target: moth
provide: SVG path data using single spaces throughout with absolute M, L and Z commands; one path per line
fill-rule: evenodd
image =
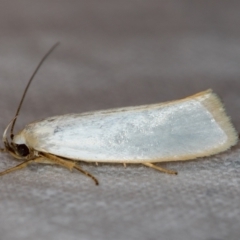
M 21 169 L 34 162 L 47 164 L 52 163 L 62 166 L 70 170 L 75 169 L 92 178 L 97 185 L 99 181 L 90 173 L 82 169 L 78 163 L 81 161 L 86 162 L 105 163 L 142 164 L 168 174 L 177 174 L 177 172 L 157 166 L 153 163 L 173 161 L 184 161 L 212 155 L 225 151 L 238 142 L 238 135 L 224 109 L 223 105 L 217 95 L 211 90 L 204 91 L 184 99 L 155 104 L 98 111 L 76 114 L 70 114 L 52 117 L 30 123 L 22 130 L 16 134 L 13 133 L 14 126 L 28 88 L 38 70 L 46 58 L 58 44 L 57 42 L 48 52 L 40 62 L 28 83 L 14 118 L 7 126 L 3 134 L 3 142 L 5 147 L 0 151 L 10 154 L 17 159 L 24 160 L 20 164 L 0 173 L 2 175 Z M 8 132 L 10 128 L 10 142 L 8 138 Z

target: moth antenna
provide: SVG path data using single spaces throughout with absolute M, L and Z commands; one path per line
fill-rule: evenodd
M 15 115 L 14 119 L 12 123 L 10 134 L 11 139 L 13 140 L 14 135 L 13 132 L 15 124 L 21 108 L 27 92 L 30 85 L 33 79 L 40 68 L 42 64 L 43 64 L 46 59 L 52 52 L 60 43 L 61 42 L 58 42 L 54 44 L 50 49 L 44 56 L 39 63 L 36 68 L 29 80 L 27 85 L 25 89 L 20 102 Z

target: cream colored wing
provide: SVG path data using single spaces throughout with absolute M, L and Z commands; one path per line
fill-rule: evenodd
M 237 134 L 225 112 L 223 107 L 217 96 L 209 90 L 178 101 L 167 102 L 167 103 L 117 109 L 80 114 L 72 114 L 54 117 L 30 124 L 25 129 L 15 136 L 14 141 L 17 143 L 20 138 L 25 140 L 26 144 L 30 147 L 38 151 L 46 152 L 64 157 L 78 160 L 98 162 L 120 162 L 131 163 L 154 162 L 185 160 L 216 154 L 226 150 L 237 143 Z

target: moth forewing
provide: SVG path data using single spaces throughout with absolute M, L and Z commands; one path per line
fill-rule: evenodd
M 91 162 L 134 163 L 160 162 L 186 160 L 212 155 L 226 150 L 235 145 L 238 139 L 237 134 L 224 110 L 223 105 L 215 94 L 210 89 L 187 98 L 181 100 L 158 104 L 140 106 L 123 108 L 101 111 L 79 114 L 71 114 L 53 117 L 27 125 L 21 132 L 14 137 L 14 142 L 20 144 L 24 140 L 25 144 L 36 151 L 48 153 L 66 158 Z

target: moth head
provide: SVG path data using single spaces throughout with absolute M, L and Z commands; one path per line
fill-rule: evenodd
M 36 68 L 29 80 L 27 85 L 24 91 L 20 102 L 18 107 L 14 118 L 7 126 L 3 134 L 3 142 L 6 148 L 0 149 L 0 152 L 7 152 L 14 156 L 15 158 L 22 159 L 29 159 L 33 158 L 33 153 L 27 145 L 23 133 L 22 135 L 20 131 L 18 134 L 14 135 L 13 132 L 15 124 L 16 121 L 24 99 L 28 90 L 29 87 L 34 77 L 45 60 L 50 54 L 59 44 L 59 42 L 55 44 L 50 48 L 50 49 L 44 56 L 39 63 Z M 9 127 L 10 129 L 10 137 L 11 141 L 9 143 L 8 139 L 7 134 Z
M 15 120 L 12 120 L 7 126 L 3 134 L 3 142 L 5 146 L 5 148 L 1 150 L 9 153 L 13 156 L 18 159 L 29 159 L 30 155 L 30 151 L 31 152 L 21 131 L 19 133 L 15 135 L 11 135 L 11 141 L 9 142 L 7 135 L 9 127 L 13 124 L 11 123 Z

